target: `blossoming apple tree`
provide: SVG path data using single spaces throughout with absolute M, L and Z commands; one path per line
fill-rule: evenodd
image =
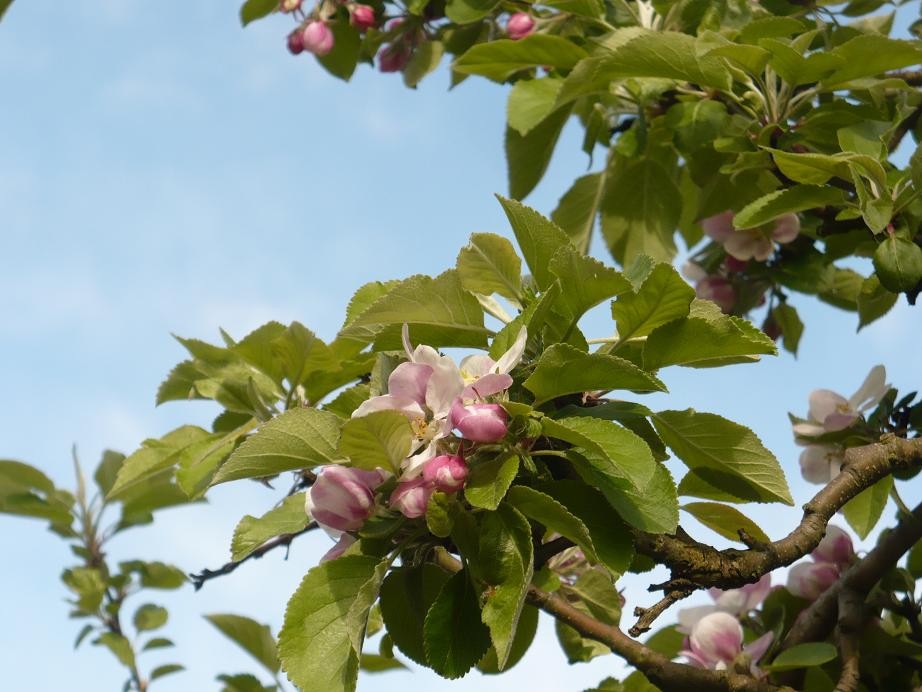
M 86 638 L 110 649 L 129 673 L 125 689 L 145 690 L 179 665 L 145 671 L 138 657 L 171 641 L 152 634 L 168 621 L 164 608 L 144 604 L 133 613 L 134 638 L 122 616 L 126 600 L 145 589 L 182 587 L 186 576 L 175 567 L 140 559 L 115 566 L 106 562 L 105 544 L 169 506 L 201 499 L 217 484 L 290 479 L 273 508 L 242 517 L 231 540 L 231 562 L 190 575 L 196 589 L 315 529 L 329 533 L 331 545 L 290 598 L 277 642 L 265 626 L 237 615 L 211 615 L 213 624 L 251 653 L 279 686 L 282 673 L 300 690 L 354 691 L 360 669 L 384 670 L 408 658 L 451 680 L 472 670 L 500 673 L 515 665 L 531 644 L 540 610 L 555 619 L 564 659 L 572 663 L 615 654 L 636 670 L 625 679 L 600 681 L 599 690 L 911 690 L 922 686 L 922 624 L 917 581 L 922 575 L 922 506 L 907 506 L 898 490 L 922 468 L 922 403 L 888 383 L 884 368 L 876 365 L 853 397 L 818 389 L 791 428 L 803 450 L 799 472 L 818 487 L 798 522 L 775 541 L 745 513 L 747 503 L 794 503 L 781 464 L 750 429 L 717 415 L 689 410 L 653 410 L 639 401 L 645 393 L 666 391 L 673 368 L 749 367 L 782 346 L 795 352 L 804 328 L 793 303 L 804 293 L 856 314 L 861 328 L 922 291 L 922 157 L 909 144 L 920 128 L 922 44 L 890 36 L 895 17 L 880 0 L 831 5 L 803 0 L 552 0 L 538 4 L 492 0 L 412 0 L 408 3 L 246 0 L 243 24 L 273 15 L 292 55 L 312 54 L 332 75 L 345 79 L 366 62 L 414 87 L 450 55 L 453 85 L 473 75 L 511 84 L 505 145 L 511 198 L 500 197 L 515 242 L 490 233 L 475 233 L 443 274 L 365 283 L 356 291 L 337 335 L 324 341 L 300 323 L 269 323 L 238 340 L 223 332 L 220 345 L 180 338 L 190 355 L 166 377 L 156 402 L 210 399 L 224 408 L 209 429 L 185 425 L 125 456 L 108 452 L 94 474 L 95 492 L 79 470 L 76 493 L 57 488 L 38 470 L 18 462 L 0 462 L 0 511 L 45 519 L 82 561 L 63 574 Z M 520 203 L 542 177 L 564 124 L 574 117 L 585 127 L 583 148 L 597 169 L 575 181 L 548 218 Z M 650 585 L 651 601 L 624 613 L 619 577 L 664 565 L 669 578 Z M 849 532 L 870 536 L 891 497 L 899 513 L 866 555 L 856 555 Z M 682 529 L 680 510 L 740 547 L 714 547 Z M 611 328 L 603 334 L 584 333 L 584 314 L 600 305 L 610 306 Z M 275 690 L 251 674 L 222 675 L 225 690 Z M 616 267 L 588 255 L 596 227 Z M 682 609 L 681 600 L 708 589 L 714 605 Z M 677 235 L 691 252 L 682 274 L 673 267 Z M 789 566 L 785 585 L 771 582 L 774 570 Z M 383 632 L 376 651 L 365 639 Z

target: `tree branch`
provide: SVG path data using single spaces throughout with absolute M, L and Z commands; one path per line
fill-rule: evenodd
M 188 574 L 196 591 L 200 590 L 208 580 L 230 574 L 246 561 L 253 559 L 259 559 L 267 553 L 282 546 L 289 547 L 295 538 L 316 528 L 318 524 L 312 523 L 300 531 L 281 535 L 269 540 L 241 560 L 228 562 L 218 569 L 213 570 L 205 568 L 201 572 Z
M 652 588 L 667 592 L 712 587 L 726 589 L 737 588 L 756 581 L 770 571 L 790 564 L 812 551 L 824 536 L 829 519 L 853 497 L 895 471 L 912 469 L 922 464 L 922 438 L 908 440 L 885 434 L 878 443 L 847 449 L 842 472 L 803 506 L 804 513 L 800 524 L 786 537 L 768 544 L 744 550 L 734 549 L 719 550 L 684 536 L 635 532 L 636 550 L 671 569 L 671 580 Z
M 885 534 L 865 558 L 851 567 L 800 615 L 783 642 L 782 649 L 789 648 L 797 644 L 825 639 L 835 625 L 839 607 L 839 594 L 844 589 L 849 589 L 866 596 L 876 584 L 922 536 L 922 504 L 918 504 L 909 516 L 903 516 L 895 528 Z
M 839 614 L 837 626 L 837 638 L 842 670 L 834 692 L 854 692 L 858 689 L 860 681 L 860 653 L 858 641 L 864 620 L 864 595 L 850 588 L 842 588 L 839 593 L 838 604 Z

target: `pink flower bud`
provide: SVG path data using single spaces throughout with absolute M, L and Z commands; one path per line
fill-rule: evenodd
M 328 466 L 322 470 L 307 494 L 307 513 L 319 524 L 333 531 L 345 532 L 359 529 L 374 510 L 374 490 L 383 480 L 383 475 L 377 471 L 372 472 L 343 466 Z
M 371 6 L 360 4 L 352 6 L 351 10 L 350 23 L 360 31 L 365 31 L 376 26 L 377 22 L 375 16 L 374 10 Z
M 712 301 L 718 305 L 724 313 L 730 313 L 735 305 L 736 299 L 735 291 L 732 285 L 728 280 L 718 276 L 707 276 L 696 284 L 696 293 L 699 298 Z
M 798 215 L 792 213 L 788 213 L 778 217 L 775 221 L 771 234 L 773 239 L 777 242 L 783 244 L 793 241 L 799 234 L 801 226 Z
M 332 32 L 325 22 L 315 20 L 308 23 L 302 33 L 302 39 L 304 50 L 312 53 L 319 57 L 327 55 L 332 49 L 334 45 L 334 37 Z
M 690 651 L 683 651 L 693 665 L 711 669 L 726 668 L 727 664 L 731 663 L 742 650 L 743 638 L 742 627 L 735 617 L 727 613 L 718 611 L 704 616 L 693 626 L 689 641 Z
M 452 428 L 458 430 L 464 438 L 476 442 L 490 443 L 499 441 L 506 435 L 508 428 L 508 415 L 503 407 L 498 404 L 491 404 L 487 403 L 464 405 L 460 398 L 453 403 L 450 414 Z
M 827 528 L 826 534 L 817 547 L 811 554 L 815 561 L 833 564 L 840 568 L 845 568 L 851 563 L 855 554 L 851 538 L 845 531 L 834 525 L 829 524 Z
M 378 55 L 379 65 L 379 70 L 383 73 L 389 73 L 402 71 L 406 66 L 409 61 L 412 54 L 412 50 L 409 45 L 402 41 L 400 41 L 385 46 Z
M 468 475 L 468 468 L 462 457 L 458 455 L 440 455 L 427 462 L 423 468 L 423 478 L 425 482 L 446 493 L 453 493 L 461 489 L 464 485 L 465 480 Z
M 522 12 L 518 12 L 511 15 L 507 23 L 507 34 L 510 39 L 515 40 L 519 40 L 529 35 L 534 31 L 535 25 L 535 20 L 530 14 Z
M 302 0 L 281 0 L 279 4 L 279 10 L 283 13 L 290 13 L 300 9 L 302 4 Z
M 748 265 L 748 261 L 740 260 L 731 256 L 727 256 L 724 261 L 724 265 L 729 272 L 734 273 L 738 273 L 744 271 Z
M 292 55 L 298 55 L 304 51 L 303 35 L 303 31 L 297 30 L 288 35 L 287 40 L 287 48 Z
M 399 483 L 389 498 L 389 504 L 391 508 L 400 512 L 408 518 L 417 518 L 425 515 L 429 499 L 436 488 L 422 478 L 417 478 L 410 481 Z
M 816 599 L 839 578 L 839 570 L 836 565 L 824 562 L 802 562 L 791 568 L 788 574 L 787 588 L 793 595 L 812 600 Z

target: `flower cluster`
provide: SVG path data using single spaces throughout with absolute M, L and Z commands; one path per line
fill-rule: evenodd
M 802 476 L 810 483 L 825 484 L 839 474 L 844 458 L 845 447 L 839 443 L 819 441 L 824 435 L 843 431 L 853 426 L 862 419 L 862 414 L 877 406 L 890 388 L 886 381 L 886 371 L 881 364 L 873 368 L 857 391 L 848 399 L 833 391 L 824 389 L 814 390 L 809 397 L 808 419 L 793 424 L 796 443 L 806 446 L 799 459 Z
M 744 646 L 744 633 L 739 620 L 761 604 L 772 588 L 770 575 L 765 575 L 758 582 L 733 590 L 710 589 L 709 593 L 714 600 L 714 604 L 680 610 L 678 615 L 679 623 L 678 630 L 687 635 L 681 655 L 685 656 L 691 664 L 699 667 L 718 670 L 728 669 L 744 653 L 747 657 L 753 675 L 760 674 L 755 665 L 771 644 L 773 636 L 770 631 Z
M 800 221 L 796 214 L 790 213 L 780 216 L 769 226 L 740 230 L 735 230 L 732 220 L 734 215 L 732 211 L 726 211 L 703 220 L 701 224 L 704 231 L 710 238 L 721 245 L 729 256 L 739 261 L 746 262 L 753 260 L 764 263 L 775 251 L 775 243 L 784 244 L 792 242 L 800 233 Z
M 811 600 L 815 599 L 834 583 L 856 557 L 851 539 L 847 533 L 835 525 L 830 524 L 823 539 L 811 555 L 812 561 L 799 563 L 791 568 L 788 574 L 787 588 L 794 595 Z
M 483 354 L 464 358 L 459 365 L 430 346 L 422 345 L 412 348 L 407 328 L 404 324 L 403 341 L 407 359 L 394 369 L 388 379 L 387 393 L 369 398 L 356 408 L 351 417 L 360 418 L 379 411 L 393 411 L 407 417 L 412 437 L 393 489 L 386 501 L 376 490 L 394 475 L 383 469 L 368 471 L 342 466 L 325 466 L 307 494 L 306 505 L 307 514 L 340 543 L 324 559 L 338 556 L 355 539 L 348 533 L 358 530 L 376 511 L 397 512 L 411 519 L 423 516 L 433 492 L 454 493 L 462 489 L 469 472 L 463 454 L 478 444 L 497 443 L 507 435 L 509 417 L 502 405 L 494 400 L 502 396 L 513 382 L 510 372 L 521 361 L 528 334 L 523 327 L 511 348 L 496 361 Z M 469 444 L 464 445 L 452 434 L 454 430 Z

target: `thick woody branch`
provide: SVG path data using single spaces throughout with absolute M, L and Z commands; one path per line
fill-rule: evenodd
M 860 653 L 858 641 L 864 621 L 864 594 L 859 593 L 853 589 L 845 588 L 839 591 L 838 605 L 839 613 L 836 632 L 841 665 L 841 673 L 834 692 L 854 692 L 858 689 L 860 681 Z
M 814 550 L 824 536 L 829 519 L 853 497 L 895 471 L 912 469 L 922 464 L 922 438 L 908 440 L 885 434 L 880 442 L 846 450 L 842 472 L 828 484 L 804 506 L 801 522 L 789 535 L 777 541 L 743 550 L 735 549 L 719 550 L 682 535 L 675 536 L 635 532 L 637 551 L 671 568 L 671 580 L 656 587 L 666 592 L 711 587 L 726 589 L 736 588 L 756 581 L 765 574 L 777 568 L 790 564 Z

